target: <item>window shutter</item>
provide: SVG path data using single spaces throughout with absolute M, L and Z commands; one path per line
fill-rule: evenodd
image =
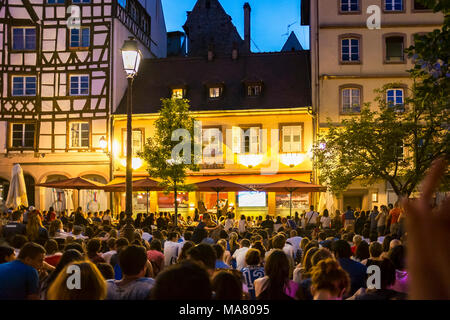
M 242 137 L 241 135 L 242 131 L 240 127 L 234 127 L 233 125 L 232 130 L 232 149 L 233 153 L 241 153 L 241 141 Z

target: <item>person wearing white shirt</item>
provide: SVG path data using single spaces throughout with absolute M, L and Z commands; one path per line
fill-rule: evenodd
M 321 218 L 320 216 L 320 222 L 323 229 L 331 228 L 331 218 L 329 216 L 328 211 L 329 210 L 325 209 Z
M 288 242 L 293 246 L 294 252 L 295 253 L 294 260 L 297 256 L 297 253 L 300 249 L 300 245 L 302 238 L 303 237 L 298 236 L 297 232 L 294 230 L 293 229 L 290 233 L 290 235 L 291 237 L 287 239 L 287 243 Z
M 245 217 L 246 216 L 242 215 L 240 221 L 239 219 L 238 227 L 238 231 L 240 234 L 244 234 L 246 231 L 246 222 Z
M 102 258 L 109 264 L 113 255 L 117 253 L 116 240 L 115 238 L 110 238 L 107 242 L 108 247 L 110 250 L 102 254 Z
M 232 257 L 232 258 L 236 259 L 236 269 L 240 271 L 241 270 L 246 267 L 245 258 L 247 252 L 250 248 L 250 241 L 247 239 L 242 239 L 240 243 L 240 248 L 235 251 Z
M 168 266 L 176 263 L 180 252 L 183 246 L 184 242 L 177 242 L 179 237 L 178 233 L 174 232 L 170 232 L 169 235 L 168 240 L 164 242 L 164 260 L 165 266 Z
M 228 213 L 227 218 L 224 223 L 224 230 L 227 232 L 234 227 L 234 219 L 232 219 L 232 215 Z
M 315 225 L 317 224 L 317 220 L 319 216 L 319 214 L 318 213 L 314 211 L 314 206 L 312 205 L 310 206 L 310 210 L 307 214 L 306 212 L 306 218 L 305 216 L 306 222 L 306 227 L 310 226 L 311 225 Z

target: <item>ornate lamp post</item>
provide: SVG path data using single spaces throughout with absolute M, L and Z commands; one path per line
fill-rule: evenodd
M 121 50 L 125 72 L 127 73 L 128 84 L 127 97 L 127 147 L 126 180 L 126 213 L 128 218 L 131 218 L 132 212 L 132 87 L 134 78 L 137 74 L 142 57 L 142 55 L 138 47 L 137 41 L 131 36 L 129 39 L 125 41 Z

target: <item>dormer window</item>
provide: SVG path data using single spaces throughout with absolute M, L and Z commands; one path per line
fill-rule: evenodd
M 210 87 L 209 90 L 209 98 L 212 99 L 217 99 L 221 97 L 222 95 L 222 87 Z
M 182 88 L 173 88 L 172 91 L 172 95 L 171 95 L 173 99 L 183 99 L 185 95 L 185 90 Z
M 261 95 L 262 91 L 262 84 L 260 83 L 247 83 L 247 96 L 250 97 L 256 97 Z

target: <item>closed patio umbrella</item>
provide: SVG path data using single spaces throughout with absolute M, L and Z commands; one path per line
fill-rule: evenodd
M 311 192 L 321 192 L 326 191 L 326 187 L 296 180 L 291 179 L 281 181 L 267 184 L 262 184 L 257 187 L 267 192 L 289 192 L 290 196 L 289 200 L 290 204 L 290 216 L 292 216 L 292 192 L 302 192 L 306 193 Z
M 8 194 L 6 202 L 6 206 L 9 208 L 11 207 L 15 209 L 22 205 L 28 207 L 27 195 L 25 182 L 22 168 L 19 164 L 15 164 L 12 169 L 12 173 L 10 185 Z

